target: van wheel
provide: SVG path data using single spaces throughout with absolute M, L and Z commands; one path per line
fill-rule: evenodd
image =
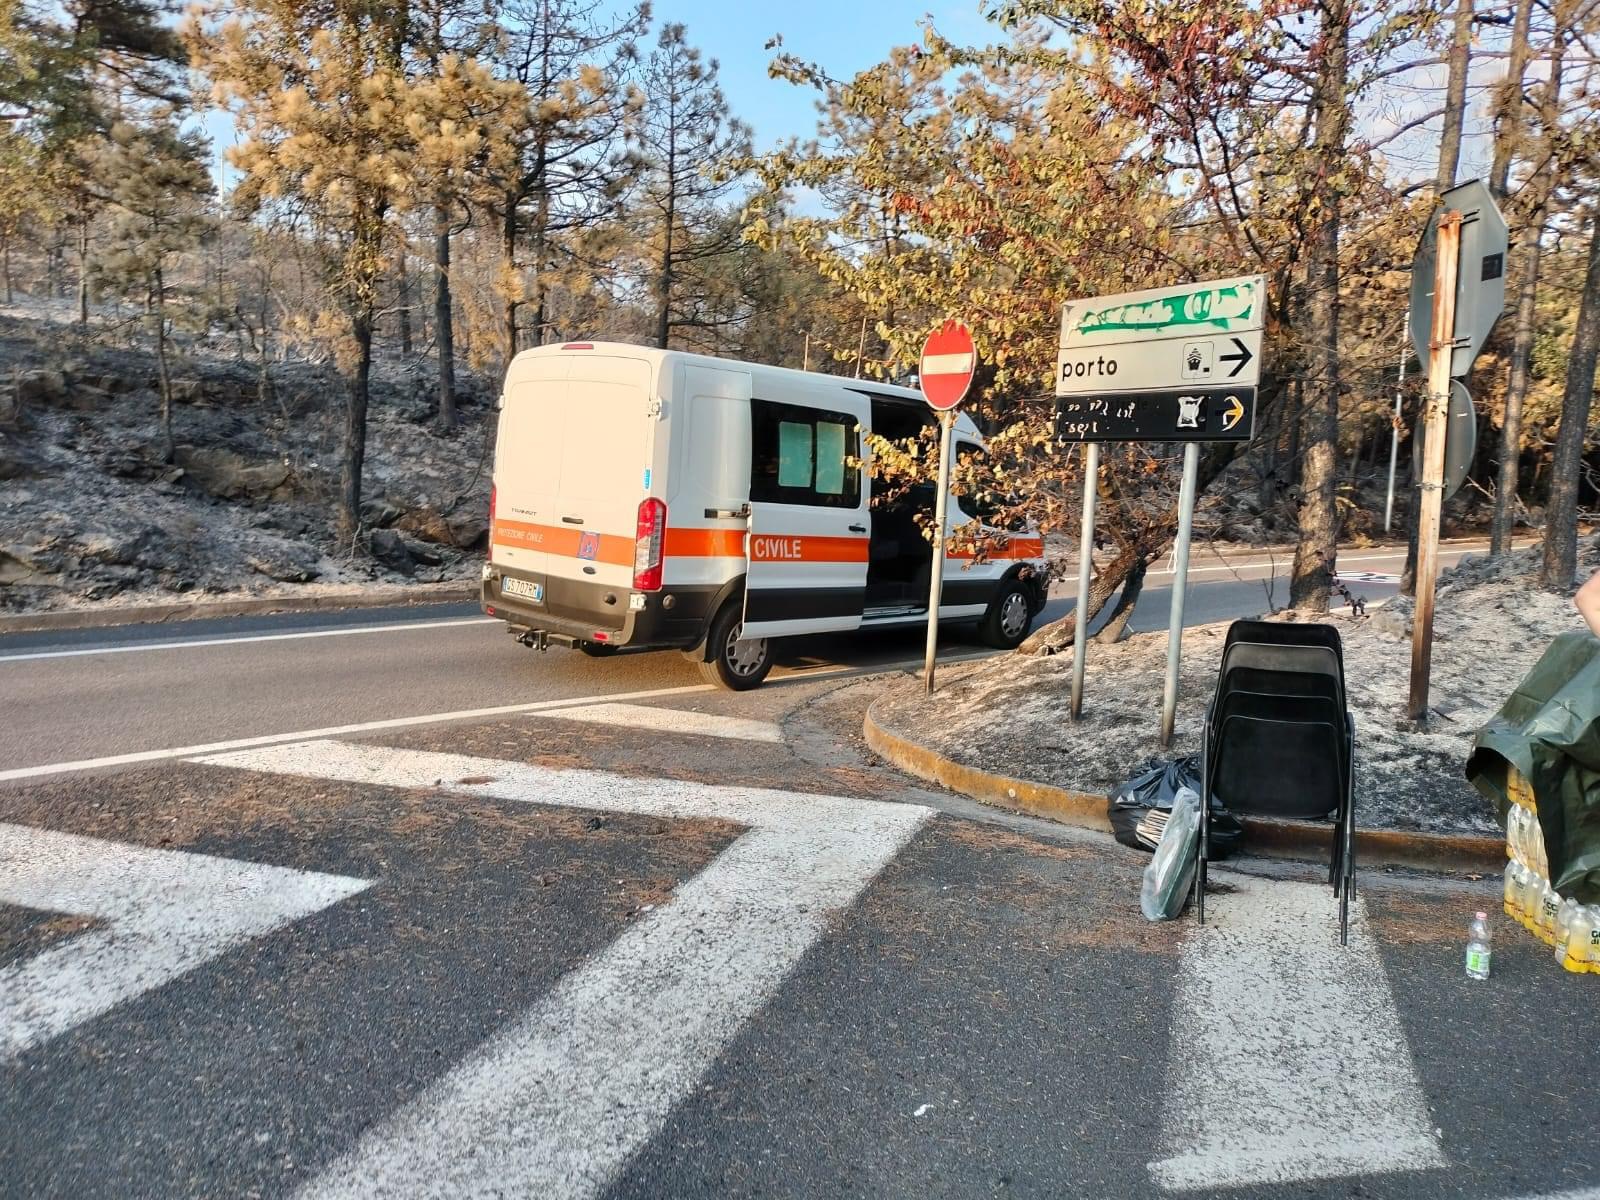
M 1035 616 L 1032 600 L 1024 586 L 1017 580 L 1011 579 L 1004 582 L 992 601 L 979 626 L 979 634 L 982 641 L 993 648 L 1008 650 L 1016 648 L 1027 636 Z
M 615 655 L 619 649 L 617 645 L 587 641 L 578 642 L 577 648 L 586 655 L 593 658 L 605 658 Z
M 740 691 L 754 689 L 765 679 L 774 661 L 769 639 L 741 639 L 743 608 L 735 602 L 724 606 L 713 621 L 708 634 L 707 649 L 709 660 L 698 663 L 702 674 L 709 682 L 730 690 Z

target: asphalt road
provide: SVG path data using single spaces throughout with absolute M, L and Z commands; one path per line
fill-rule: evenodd
M 86 762 L 270 736 L 445 714 L 481 715 L 482 709 L 700 686 L 699 673 L 676 652 L 628 653 L 600 661 L 558 647 L 542 655 L 515 645 L 500 625 L 467 604 L 420 608 L 270 616 L 0 637 L 0 727 L 5 730 L 0 778 L 52 764 Z M 1201 548 L 1193 557 L 1185 619 L 1191 625 L 1256 614 L 1286 602 L 1288 559 L 1281 555 L 1220 556 Z M 922 632 L 912 629 L 871 635 L 800 638 L 786 642 L 775 678 L 819 672 L 864 672 L 921 659 Z M 1166 628 L 1170 603 L 1170 569 L 1153 569 L 1131 623 L 1135 630 Z M 1343 571 L 1397 576 L 1404 558 L 1397 550 L 1351 550 L 1340 560 Z M 984 649 L 961 630 L 949 630 L 942 646 L 945 655 L 981 654 Z M 1056 586 L 1042 621 L 1071 611 L 1073 580 Z M 1381 578 L 1352 584 L 1355 593 L 1377 602 L 1395 593 L 1396 585 Z M 1466 547 L 1447 547 L 1442 562 L 1452 563 Z
M 807 1197 L 1139 1196 L 1595 1200 L 1593 986 L 1560 971 L 1542 946 L 1497 915 L 1493 978 L 1470 982 L 1460 966 L 1468 914 L 1497 903 L 1495 882 L 1364 873 L 1351 946 L 1337 946 L 1335 906 L 1316 873 L 1247 861 L 1214 871 L 1207 923 L 1147 924 L 1136 910 L 1145 856 L 1090 834 L 982 810 L 877 766 L 856 738 L 875 681 L 808 676 L 742 697 L 711 691 L 348 735 L 11 782 L 0 802 L 0 1196 Z

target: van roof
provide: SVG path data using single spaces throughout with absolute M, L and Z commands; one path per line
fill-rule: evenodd
M 850 378 L 818 372 L 807 372 L 785 367 L 627 343 L 596 341 L 570 341 L 563 343 L 552 343 L 519 352 L 516 359 L 588 352 L 612 354 L 648 361 L 657 366 L 669 359 L 710 366 L 735 365 L 758 374 L 768 374 L 828 382 L 875 398 L 907 402 L 920 406 L 927 404 L 921 392 L 915 389 L 871 380 Z

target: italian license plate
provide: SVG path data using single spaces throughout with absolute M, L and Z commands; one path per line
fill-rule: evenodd
M 527 599 L 535 603 L 543 603 L 543 587 L 541 583 L 510 577 L 506 577 L 502 579 L 501 590 L 506 595 Z

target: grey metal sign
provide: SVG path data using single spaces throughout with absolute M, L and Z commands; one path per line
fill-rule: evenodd
M 1428 363 L 1431 332 L 1438 220 L 1443 212 L 1453 209 L 1463 213 L 1463 221 L 1455 316 L 1455 340 L 1451 354 L 1451 376 L 1459 377 L 1467 374 L 1504 307 L 1508 228 L 1484 182 L 1475 179 L 1442 193 L 1413 259 L 1410 299 L 1410 329 L 1412 344 L 1421 363 Z
M 1467 478 L 1477 452 L 1477 416 L 1472 398 L 1465 385 L 1459 379 L 1451 381 L 1450 399 L 1447 417 L 1445 461 L 1441 498 L 1448 499 L 1459 490 Z M 1416 428 L 1412 457 L 1413 480 L 1420 483 L 1425 443 L 1425 422 L 1419 419 Z

